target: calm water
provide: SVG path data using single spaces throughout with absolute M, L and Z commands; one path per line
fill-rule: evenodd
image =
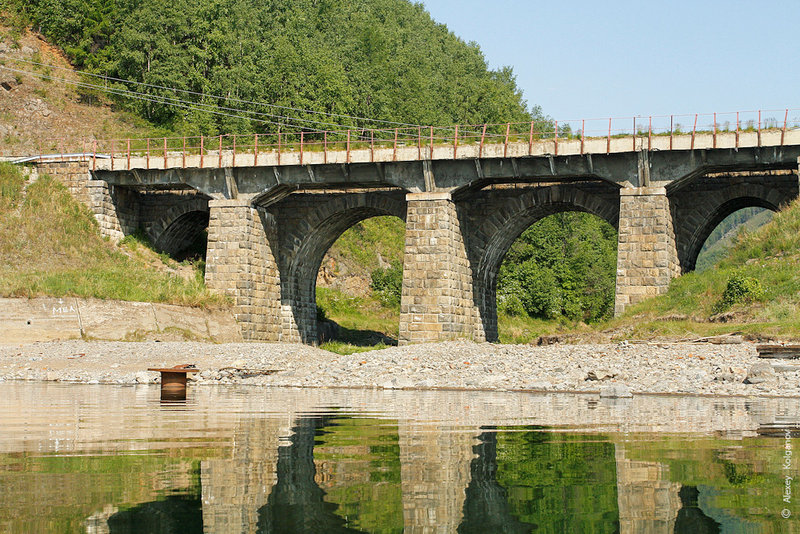
M 227 532 L 799 532 L 800 452 L 800 400 L 652 397 L 607 401 L 592 396 L 497 393 L 312 390 L 194 387 L 186 403 L 161 404 L 158 387 L 0 383 L 0 532 L 178 533 Z

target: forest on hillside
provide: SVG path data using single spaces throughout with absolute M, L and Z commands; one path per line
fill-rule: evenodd
M 381 124 L 365 119 L 417 125 L 478 124 L 543 119 L 540 109 L 527 107 L 510 68 L 490 70 L 478 44 L 465 42 L 433 20 L 421 5 L 404 0 L 120 0 L 6 0 L 14 7 L 19 23 L 28 24 L 64 50 L 73 64 L 87 72 L 148 84 L 107 83 L 111 89 L 132 90 L 154 96 L 153 100 L 117 97 L 118 102 L 154 123 L 186 134 L 243 133 L 276 131 L 279 126 L 299 131 L 300 126 L 313 130 Z M 186 102 L 169 105 L 152 101 L 159 97 L 178 98 Z

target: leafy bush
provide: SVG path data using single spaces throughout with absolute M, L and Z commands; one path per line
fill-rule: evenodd
M 616 261 L 616 231 L 609 224 L 594 216 L 583 213 L 560 213 L 541 220 L 528 228 L 512 246 L 502 264 L 498 280 L 498 310 L 509 316 L 520 316 L 520 305 L 529 316 L 545 319 L 565 318 L 590 322 L 610 317 L 613 309 Z
M 759 299 L 765 294 L 759 279 L 748 277 L 741 273 L 736 273 L 729 278 L 724 292 L 721 298 L 715 305 L 713 309 L 713 313 L 718 313 L 723 311 L 738 303 L 749 303 Z
M 511 317 L 522 317 L 527 316 L 527 312 L 520 298 L 521 291 L 518 286 L 512 286 L 510 287 L 505 287 L 503 292 L 498 291 L 497 302 L 498 313 Z
M 395 260 L 389 268 L 379 268 L 374 270 L 371 275 L 372 280 L 370 286 L 376 297 L 380 300 L 382 304 L 388 307 L 398 307 L 400 303 L 402 288 L 403 267 L 401 262 Z

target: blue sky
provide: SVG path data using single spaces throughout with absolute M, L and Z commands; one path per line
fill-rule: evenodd
M 511 65 L 528 103 L 540 105 L 545 113 L 556 119 L 619 117 L 764 109 L 800 108 L 800 1 L 683 1 L 610 1 L 426 0 L 422 2 L 435 20 L 443 24 L 464 40 L 478 42 L 492 68 Z

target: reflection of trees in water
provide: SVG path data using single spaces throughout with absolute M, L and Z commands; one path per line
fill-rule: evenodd
M 542 532 L 619 532 L 619 518 L 615 446 L 602 435 L 591 436 L 537 431 L 498 432 L 496 439 L 497 468 L 495 478 L 507 493 L 509 513 L 519 521 Z
M 721 524 L 737 524 L 734 517 L 720 519 L 730 508 L 709 508 L 708 495 L 698 503 L 698 490 L 692 485 L 680 486 L 665 463 L 627 459 L 625 451 L 647 448 L 634 442 L 620 450 L 604 436 L 546 432 L 538 428 L 514 428 L 472 433 L 432 425 L 423 430 L 385 421 L 332 416 L 298 418 L 288 445 L 273 453 L 269 480 L 258 477 L 248 484 L 270 484 L 259 504 L 251 503 L 250 528 L 261 532 L 298 532 L 427 531 L 446 524 L 460 532 L 495 532 L 566 531 L 617 532 L 631 528 L 661 525 L 677 533 L 721 531 Z M 116 534 L 202 532 L 203 518 L 198 476 L 194 488 L 119 512 L 108 518 L 109 531 Z M 716 482 L 751 486 L 747 467 L 736 463 L 737 470 L 721 469 Z M 688 475 L 676 467 L 674 475 L 681 474 L 689 485 Z M 659 458 L 664 462 L 669 454 L 663 451 Z M 236 477 L 226 483 L 238 484 Z

